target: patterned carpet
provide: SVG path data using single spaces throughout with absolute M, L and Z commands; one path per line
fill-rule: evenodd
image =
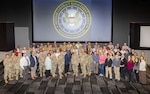
M 130 83 L 127 81 L 121 81 L 109 80 L 104 77 L 101 77 L 97 75 L 92 74 L 91 76 L 86 76 L 88 77 L 84 78 L 81 76 L 75 77 L 71 74 L 65 77 L 62 78 L 64 79 L 59 79 L 58 76 L 54 78 L 51 77 L 50 79 L 43 77 L 41 77 L 36 78 L 38 79 L 32 80 L 30 78 L 26 81 L 22 80 L 24 79 L 20 79 L 17 81 L 9 81 L 8 85 L 4 83 L 3 76 L 3 66 L 1 62 L 0 64 L 0 94 L 150 94 L 150 84 L 146 85 L 142 85 L 134 82 Z

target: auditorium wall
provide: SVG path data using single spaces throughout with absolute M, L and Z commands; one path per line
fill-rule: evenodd
M 113 42 L 116 43 L 120 43 L 121 45 L 125 42 L 127 42 L 129 45 L 129 40 L 130 22 L 149 22 L 150 24 L 150 9 L 149 4 L 150 6 L 150 0 L 113 0 L 113 10 L 112 21 L 113 27 L 112 25 L 113 35 Z M 30 44 L 32 41 L 32 4 L 32 0 L 1 0 L 0 7 L 0 22 L 2 23 L 9 22 L 13 22 L 15 23 L 15 27 L 29 27 L 29 36 Z M 19 35 L 22 36 L 24 35 Z

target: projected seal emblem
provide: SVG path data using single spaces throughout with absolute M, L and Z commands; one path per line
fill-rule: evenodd
M 53 24 L 56 31 L 62 36 L 69 39 L 75 39 L 83 36 L 89 31 L 91 24 L 91 14 L 88 8 L 82 3 L 78 1 L 74 0 L 70 0 L 66 1 L 60 4 L 55 10 L 53 16 Z

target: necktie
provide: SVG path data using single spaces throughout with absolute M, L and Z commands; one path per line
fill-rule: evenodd
M 27 57 L 25 57 L 28 64 L 29 66 L 29 59 L 28 61 Z

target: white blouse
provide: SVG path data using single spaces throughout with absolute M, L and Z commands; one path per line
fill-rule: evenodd
M 143 60 L 142 60 L 139 65 L 139 71 L 146 71 L 146 62 Z

